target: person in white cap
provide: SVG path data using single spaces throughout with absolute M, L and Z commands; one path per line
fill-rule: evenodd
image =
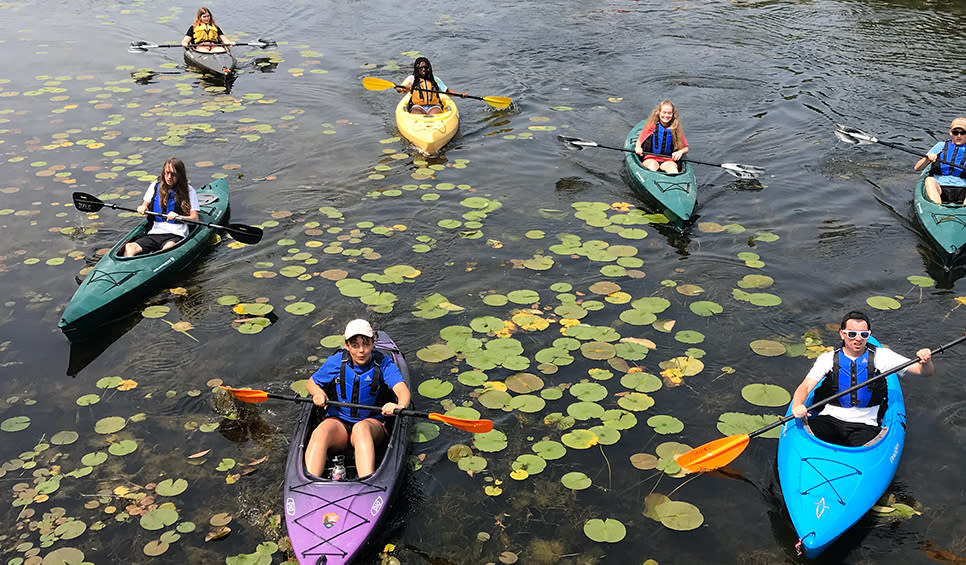
M 951 123 L 949 133 L 952 139 L 935 144 L 924 157 L 917 162 L 915 166 L 916 171 L 922 170 L 928 163 L 931 167 L 930 176 L 925 179 L 925 186 L 928 198 L 937 204 L 951 203 L 956 204 L 966 204 L 966 117 L 957 117 Z
M 305 464 L 308 472 L 320 477 L 324 470 L 329 449 L 341 451 L 353 446 L 358 477 L 370 476 L 375 470 L 376 446 L 384 444 L 388 436 L 384 423 L 384 416 L 391 415 L 398 409 L 405 409 L 410 402 L 411 393 L 398 368 L 390 356 L 374 349 L 375 333 L 367 320 L 357 319 L 349 322 L 344 330 L 345 348 L 329 357 L 307 382 L 307 389 L 316 406 L 325 407 L 328 399 L 372 406 L 378 401 L 380 390 L 387 389 L 395 393 L 396 401 L 383 404 L 380 412 L 371 413 L 367 410 L 330 406 L 323 421 L 313 431 L 305 453 Z

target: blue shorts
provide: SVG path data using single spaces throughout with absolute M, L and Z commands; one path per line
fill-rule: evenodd
M 434 104 L 427 105 L 423 105 L 411 104 L 408 111 L 412 112 L 413 108 L 417 108 L 422 110 L 423 112 L 428 114 L 430 109 L 438 109 L 442 110 L 442 106 Z

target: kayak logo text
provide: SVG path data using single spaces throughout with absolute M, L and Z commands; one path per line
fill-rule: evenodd
M 371 516 L 375 517 L 377 515 L 384 503 L 382 496 L 380 494 L 375 500 L 372 505 L 370 510 Z
M 286 513 L 289 515 L 295 515 L 295 503 L 293 498 L 290 497 L 286 499 Z

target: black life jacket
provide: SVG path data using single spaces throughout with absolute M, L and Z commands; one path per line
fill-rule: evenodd
M 335 398 L 339 401 L 359 404 L 360 374 L 353 371 L 354 379 L 351 398 L 348 398 L 346 387 L 346 368 L 351 359 L 348 350 L 342 349 L 340 372 L 338 377 L 324 387 L 327 397 Z M 382 375 L 381 364 L 385 355 L 381 350 L 373 349 L 371 362 L 374 367 L 369 393 L 376 399 L 374 405 L 381 406 L 380 401 L 385 398 L 386 388 Z M 351 408 L 350 413 L 353 418 L 359 417 L 360 408 Z
M 930 171 L 932 175 L 957 176 L 966 178 L 966 145 L 957 145 L 947 140 L 936 162 L 932 163 Z M 945 161 L 948 163 L 942 163 L 938 161 Z M 954 165 L 946 164 L 953 163 Z
M 648 137 L 642 145 L 643 151 L 648 154 L 659 155 L 669 155 L 674 151 L 673 142 L 673 133 L 670 129 L 659 123 L 655 125 L 655 129 Z
M 813 398 L 820 400 L 831 397 L 839 392 L 880 374 L 874 364 L 875 346 L 868 345 L 865 353 L 859 358 L 854 361 L 845 356 L 840 348 L 835 350 L 832 370 L 827 373 Z M 861 407 L 880 406 L 880 416 L 884 412 L 883 408 L 887 399 L 887 388 L 885 379 L 879 379 L 868 386 L 862 387 L 837 399 L 838 404 L 844 407 Z

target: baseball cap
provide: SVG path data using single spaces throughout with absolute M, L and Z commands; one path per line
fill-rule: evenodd
M 951 124 L 950 129 L 951 130 L 958 128 L 966 129 L 966 117 L 958 117 L 953 119 Z
M 345 328 L 344 337 L 347 340 L 357 335 L 362 335 L 370 338 L 374 337 L 374 332 L 369 322 L 362 319 L 356 319 L 349 322 Z

